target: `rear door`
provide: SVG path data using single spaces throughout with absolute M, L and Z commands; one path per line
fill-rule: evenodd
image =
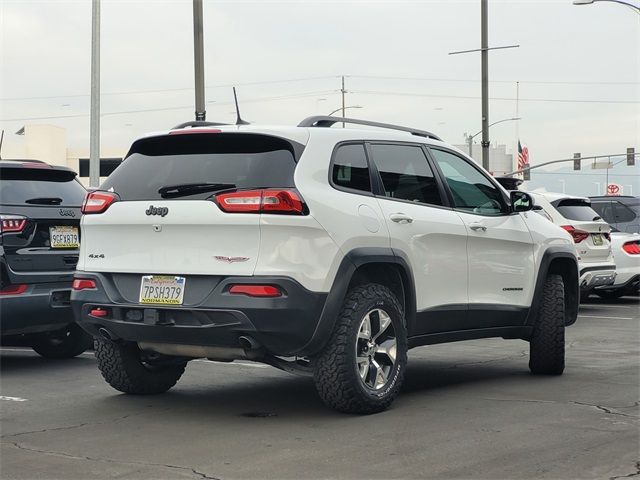
M 400 254 L 407 256 L 414 274 L 418 314 L 415 334 L 420 334 L 456 330 L 464 327 L 467 317 L 468 292 L 467 233 L 463 222 L 459 215 L 445 204 L 443 192 L 429 164 L 423 146 L 401 143 L 371 143 L 368 148 L 379 175 L 381 194 L 378 198 L 390 235 L 392 248 Z
M 429 147 L 430 151 L 447 184 L 452 204 L 466 225 L 468 234 L 469 312 L 471 326 L 475 328 L 517 325 L 523 323 L 532 298 L 535 277 L 533 239 L 520 213 L 511 213 L 506 197 L 498 186 L 473 163 L 452 151 L 438 147 Z
M 2 279 L 11 283 L 32 283 L 70 280 L 77 264 L 80 239 L 79 225 L 80 221 L 80 209 L 86 190 L 76 179 L 76 173 L 69 170 L 52 168 L 45 164 L 31 168 L 19 164 L 11 167 L 5 165 L 0 168 L 1 183 L 0 192 L 0 216 L 2 220 L 0 243 L 4 251 L 5 264 Z
M 257 261 L 260 239 L 259 215 L 225 212 L 215 203 L 216 194 L 274 188 L 293 189 L 293 175 L 296 163 L 294 149 L 291 143 L 281 138 L 255 134 L 233 133 L 192 133 L 147 138 L 137 142 L 126 159 L 105 181 L 100 189 L 116 193 L 119 199 L 103 213 L 83 216 L 82 270 L 100 272 L 127 272 L 139 274 L 212 275 L 252 275 Z M 248 207 L 252 199 L 243 199 Z

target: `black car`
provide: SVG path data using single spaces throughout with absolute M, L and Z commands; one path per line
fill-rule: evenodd
M 591 207 L 616 231 L 631 233 L 640 233 L 640 197 L 630 196 L 594 196 L 589 198 L 591 199 Z
M 3 161 L 0 164 L 0 332 L 4 344 L 16 341 L 30 345 L 40 355 L 51 358 L 70 358 L 78 355 L 91 346 L 93 340 L 74 321 L 70 305 L 70 291 L 79 251 L 80 208 L 86 191 L 76 178 L 76 173 L 70 169 L 37 161 Z

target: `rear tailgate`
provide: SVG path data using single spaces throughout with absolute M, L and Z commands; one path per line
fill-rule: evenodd
M 152 275 L 170 275 L 186 278 L 187 291 L 194 275 L 223 276 L 233 275 L 248 276 L 253 275 L 258 259 L 260 247 L 260 215 L 249 213 L 227 213 L 216 204 L 216 195 L 265 189 L 294 189 L 293 177 L 297 156 L 302 146 L 288 140 L 270 135 L 239 133 L 186 133 L 146 138 L 135 143 L 126 159 L 101 186 L 102 190 L 118 197 L 103 213 L 83 215 L 82 223 L 83 240 L 78 270 L 111 274 L 129 273 L 139 275 L 139 282 L 128 282 L 127 290 L 143 288 L 143 278 Z M 124 298 L 137 298 L 137 292 L 120 290 Z M 116 284 L 118 275 L 108 275 Z
M 0 191 L 0 214 L 4 220 L 0 240 L 4 253 L 6 268 L 2 275 L 12 284 L 23 283 L 39 283 L 71 280 L 78 258 L 80 236 L 79 227 L 81 214 L 79 209 L 86 190 L 75 179 L 75 173 L 69 171 L 51 170 L 42 167 L 35 169 L 3 167 L 1 172 L 2 178 L 2 187 Z

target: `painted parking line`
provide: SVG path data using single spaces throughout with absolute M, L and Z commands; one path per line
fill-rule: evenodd
M 3 352 L 16 352 L 31 353 L 35 353 L 32 349 L 28 347 L 22 348 L 14 348 L 0 347 L 0 353 Z M 79 355 L 94 357 L 94 354 L 89 352 L 84 352 Z
M 269 368 L 269 365 L 260 364 L 256 363 L 232 362 L 222 362 L 205 359 L 198 359 L 194 360 L 191 360 L 197 362 L 210 363 L 218 365 L 231 366 L 242 366 L 258 368 Z
M 27 399 L 22 398 L 18 397 L 2 396 L 0 396 L 0 400 L 8 401 L 23 402 L 27 401 Z
M 592 318 L 611 319 L 630 320 L 631 320 L 635 319 L 632 317 L 614 317 L 610 316 L 590 315 L 578 315 L 579 318 Z

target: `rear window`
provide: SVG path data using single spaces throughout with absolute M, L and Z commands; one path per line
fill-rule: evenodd
M 282 188 L 294 187 L 293 177 L 296 163 L 295 159 L 296 149 L 301 146 L 277 137 L 252 134 L 198 134 L 194 133 L 143 139 L 135 143 L 129 155 L 103 183 L 101 189 L 114 191 L 124 200 L 151 200 L 163 198 L 159 190 L 170 186 L 209 183 L 226 185 L 225 189 Z M 215 191 L 196 191 L 182 193 L 178 198 L 191 199 L 204 199 L 215 195 Z
M 563 199 L 552 203 L 562 216 L 570 220 L 583 221 L 593 221 L 602 218 L 596 211 L 592 209 L 589 203 L 578 199 Z
M 9 205 L 52 205 L 81 206 L 86 190 L 75 178 L 75 172 L 55 170 L 44 168 L 40 169 L 18 168 L 0 168 L 0 204 Z

